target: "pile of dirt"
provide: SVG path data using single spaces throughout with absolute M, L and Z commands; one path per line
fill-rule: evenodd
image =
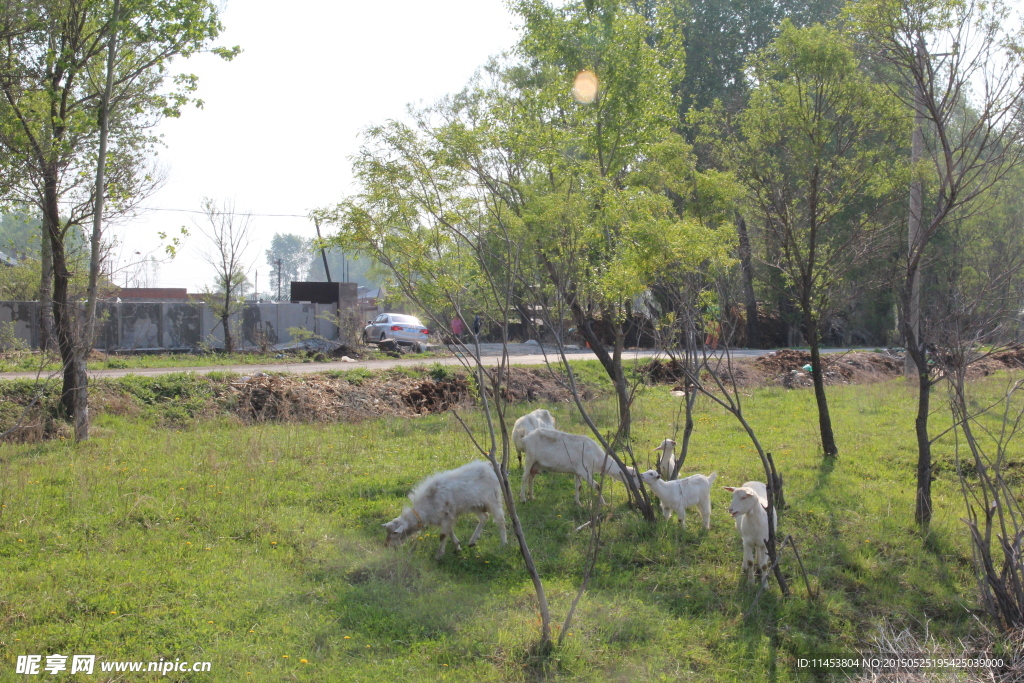
M 459 376 L 450 379 L 425 381 L 404 396 L 403 400 L 418 414 L 425 414 L 442 412 L 458 406 L 470 398 L 469 382 L 463 377 Z
M 724 385 L 734 381 L 738 387 L 762 386 L 766 383 L 764 376 L 754 364 L 746 359 L 734 359 L 731 365 L 731 377 L 728 364 L 724 363 L 718 364 L 712 364 L 711 371 L 705 371 L 702 375 L 702 381 L 706 384 L 713 380 L 713 376 L 717 375 Z M 683 383 L 679 383 L 672 389 L 678 391 L 684 390 Z
M 897 376 L 902 373 L 903 363 L 902 356 L 875 352 L 850 352 L 842 354 L 831 354 L 822 356 L 823 372 L 826 385 L 851 384 L 863 384 L 886 380 Z M 780 384 L 787 387 L 809 387 L 813 385 L 811 373 L 804 368 L 810 365 L 811 358 L 809 352 L 800 350 L 783 349 L 755 359 L 753 364 L 770 379 L 770 383 Z
M 339 359 L 346 356 L 352 359 L 357 360 L 362 358 L 361 352 L 354 347 L 344 344 L 340 344 L 328 352 L 328 356 L 332 358 Z
M 259 422 L 267 421 L 330 422 L 358 420 L 371 417 L 390 416 L 410 417 L 436 411 L 437 403 L 419 389 L 430 381 L 401 376 L 366 378 L 355 384 L 345 379 L 317 376 L 272 376 L 264 375 L 244 378 L 227 385 L 227 391 L 232 399 L 233 411 L 246 421 Z M 445 404 L 445 409 L 450 406 L 450 395 Z
M 711 371 L 705 370 L 702 380 L 708 383 L 716 374 L 722 382 L 734 382 L 741 387 L 776 385 L 790 388 L 814 386 L 811 374 L 805 367 L 810 365 L 810 353 L 802 350 L 782 349 L 754 359 L 733 357 L 730 370 L 726 363 L 710 359 Z M 852 352 L 843 354 L 831 354 L 822 356 L 825 385 L 852 384 L 862 384 L 882 381 L 902 374 L 903 362 L 901 355 L 875 352 Z M 653 360 L 640 369 L 647 380 L 653 383 L 675 383 L 675 390 L 682 390 L 683 368 L 677 361 Z M 1024 349 L 1020 356 L 1024 360 Z
M 671 360 L 663 361 L 659 359 L 654 359 L 645 365 L 640 367 L 639 371 L 645 377 L 648 382 L 656 384 L 663 384 L 681 381 L 685 376 L 683 365 L 676 360 Z
M 1001 370 L 1010 369 L 1020 369 L 1024 368 L 1024 346 L 1018 345 L 1014 345 L 1004 351 L 999 352 L 980 360 L 973 365 L 968 375 L 981 375 L 985 376 Z
M 462 372 L 444 377 L 414 378 L 394 373 L 353 381 L 316 375 L 276 376 L 258 374 L 233 381 L 225 386 L 221 397 L 233 412 L 248 422 L 280 421 L 323 422 L 350 421 L 381 416 L 408 417 L 443 412 L 472 402 L 470 380 Z M 508 370 L 503 389 L 503 398 L 511 402 L 532 401 L 570 401 L 571 393 L 546 371 L 513 367 Z M 583 387 L 580 394 L 586 401 L 596 396 L 593 390 Z
M 548 370 L 511 367 L 506 369 L 506 375 L 503 388 L 503 399 L 513 403 L 529 401 L 568 402 L 572 400 L 572 395 L 566 385 L 568 381 L 563 378 L 555 378 Z M 592 400 L 597 394 L 592 388 L 580 385 L 579 390 L 582 400 Z
M 732 370 L 730 378 L 729 365 L 722 359 L 709 359 L 711 369 L 702 371 L 702 381 L 713 383 L 713 378 L 716 374 L 723 382 L 730 382 L 734 379 L 737 385 L 744 387 L 760 385 L 764 383 L 762 374 L 746 359 L 733 359 L 731 366 Z M 683 391 L 686 382 L 683 364 L 676 360 L 663 361 L 655 359 L 640 368 L 640 372 L 647 382 L 655 384 L 674 384 L 673 391 Z

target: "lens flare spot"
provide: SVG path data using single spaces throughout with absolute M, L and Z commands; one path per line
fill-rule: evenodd
M 575 78 L 572 90 L 573 97 L 579 102 L 584 103 L 592 103 L 596 98 L 598 91 L 598 78 L 592 71 L 584 70 L 577 74 Z

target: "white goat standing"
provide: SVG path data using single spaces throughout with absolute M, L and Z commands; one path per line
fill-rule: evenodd
M 657 471 L 663 481 L 670 481 L 675 468 L 676 461 L 674 457 L 674 449 L 676 442 L 671 439 L 664 439 L 662 443 L 653 450 L 663 453 L 658 460 Z
M 538 428 L 523 437 L 522 442 L 525 456 L 521 489 L 521 500 L 526 501 L 528 496 L 533 499 L 533 480 L 537 473 L 546 471 L 572 474 L 576 476 L 574 501 L 580 506 L 581 479 L 585 479 L 592 488 L 598 489 L 594 477 L 604 474 L 622 482 L 624 476 L 612 458 L 606 455 L 604 449 L 591 438 L 583 435 L 572 434 L 546 428 Z
M 537 409 L 532 412 L 522 416 L 515 421 L 511 436 L 516 451 L 519 464 L 522 465 L 522 455 L 524 451 L 522 440 L 527 434 L 539 428 L 544 428 L 555 429 L 555 419 L 547 409 Z
M 678 516 L 681 528 L 685 528 L 686 508 L 696 506 L 700 509 L 704 530 L 710 530 L 711 508 L 711 500 L 710 495 L 711 487 L 717 477 L 717 471 L 709 475 L 695 474 L 682 479 L 666 481 L 660 477 L 658 472 L 652 469 L 644 472 L 641 476 L 661 502 L 665 519 L 669 520 L 674 512 Z
M 768 537 L 768 517 L 767 513 L 768 503 L 766 486 L 763 482 L 752 481 L 744 483 L 741 487 L 723 487 L 728 491 L 733 493 L 729 511 L 735 520 L 736 527 L 741 535 L 743 546 L 743 571 L 748 574 L 749 583 L 754 584 L 756 571 L 761 573 L 763 583 L 767 583 L 768 563 L 767 541 Z M 777 525 L 777 516 L 773 509 L 773 520 Z
M 400 516 L 383 525 L 387 532 L 385 543 L 387 547 L 399 545 L 409 537 L 427 526 L 440 526 L 440 546 L 435 557 L 439 559 L 444 555 L 448 536 L 454 541 L 456 553 L 462 550 L 454 531 L 454 526 L 459 516 L 471 512 L 477 515 L 479 522 L 468 544 L 469 548 L 476 544 L 490 513 L 498 526 L 502 545 L 506 544 L 506 529 L 499 482 L 492 465 L 488 462 L 477 460 L 455 469 L 434 474 L 422 481 L 409 495 L 411 506 L 404 508 Z

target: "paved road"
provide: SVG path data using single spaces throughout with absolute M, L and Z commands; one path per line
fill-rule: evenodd
M 426 365 L 437 363 L 444 365 L 462 365 L 465 361 L 457 357 L 425 358 L 411 354 L 406 358 L 349 362 L 336 361 L 328 362 L 290 363 L 135 369 L 105 369 L 89 370 L 91 378 L 113 378 L 131 375 L 152 376 L 182 372 L 205 374 L 213 372 L 231 372 L 245 375 L 260 372 L 280 372 L 298 374 L 311 374 L 334 370 L 350 370 L 356 368 L 364 368 L 372 370 L 386 369 L 401 366 Z M 518 353 L 510 356 L 510 362 L 515 365 L 541 365 L 545 363 L 545 356 L 538 353 Z M 659 352 L 651 350 L 625 351 L 623 360 L 630 360 L 655 357 Z M 738 349 L 732 352 L 734 357 L 757 357 L 771 352 L 766 350 Z M 482 362 L 488 366 L 500 365 L 501 356 L 487 353 L 489 349 L 482 349 Z M 35 372 L 0 373 L 0 379 L 11 379 L 36 378 Z M 590 351 L 571 352 L 568 357 L 573 360 L 593 360 L 597 357 Z M 822 349 L 822 353 L 841 353 L 852 349 Z M 546 357 L 553 362 L 556 358 L 550 354 Z

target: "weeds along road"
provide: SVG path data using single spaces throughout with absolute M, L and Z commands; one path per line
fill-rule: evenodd
M 115 378 L 130 375 L 150 376 L 186 372 L 198 374 L 206 374 L 214 372 L 228 372 L 246 375 L 262 372 L 268 373 L 311 374 L 328 371 L 361 368 L 371 370 L 379 370 L 402 366 L 429 365 L 436 364 L 458 366 L 473 362 L 471 358 L 451 357 L 425 358 L 412 353 L 400 359 L 368 360 L 349 362 L 339 361 L 225 365 L 193 367 L 186 366 L 157 368 L 115 369 L 95 369 L 88 372 L 91 378 Z M 538 347 L 524 344 L 512 344 L 509 349 L 509 363 L 513 365 L 542 365 L 546 362 L 557 363 L 557 355 L 553 353 L 544 354 L 535 352 Z M 481 359 L 485 366 L 498 366 L 501 362 L 500 345 L 496 344 L 481 345 Z M 41 373 L 32 372 L 16 372 L 0 373 L 0 379 L 31 379 L 59 374 L 58 370 Z M 629 350 L 622 355 L 625 362 L 656 357 L 663 353 L 653 350 Z M 752 358 L 767 354 L 771 350 L 747 349 L 737 349 L 732 351 L 734 358 Z M 590 351 L 574 351 L 567 354 L 569 360 L 596 360 L 596 356 Z M 822 349 L 822 353 L 840 353 L 853 349 Z

